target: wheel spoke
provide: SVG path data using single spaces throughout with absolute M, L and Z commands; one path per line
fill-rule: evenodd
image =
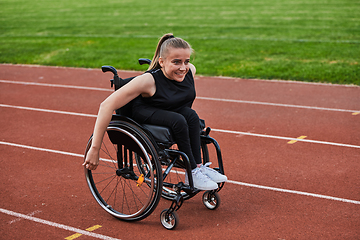
M 85 171 L 87 181 L 93 195 L 97 201 L 107 212 L 116 217 L 125 220 L 140 220 L 151 214 L 157 205 L 161 194 L 162 181 L 160 163 L 152 159 L 158 159 L 157 153 L 150 140 L 137 129 L 131 127 L 128 123 L 124 124 L 123 128 L 108 128 L 108 133 L 109 139 L 104 139 L 100 153 L 100 161 L 97 169 L 92 171 Z M 118 169 L 118 159 L 126 159 L 127 164 L 125 168 Z M 138 179 L 142 174 L 145 181 L 138 185 Z M 92 139 L 90 139 L 86 153 L 90 149 Z M 142 151 L 140 154 L 133 153 L 131 149 L 136 149 L 137 152 Z M 117 152 L 118 148 L 129 150 Z M 129 147 L 122 145 L 123 143 L 130 144 Z

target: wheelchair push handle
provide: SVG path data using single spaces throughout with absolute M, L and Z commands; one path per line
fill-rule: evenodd
M 104 73 L 110 71 L 115 75 L 117 75 L 117 70 L 112 66 L 102 66 L 102 68 L 101 68 Z
M 151 60 L 146 58 L 141 58 L 139 59 L 138 60 L 139 64 L 141 65 L 146 64 L 150 65 L 151 64 Z
M 112 66 L 105 65 L 101 67 L 103 73 L 109 72 L 113 73 L 114 77 L 114 78 L 110 80 L 111 84 L 111 86 L 112 88 L 115 84 L 115 91 L 119 89 L 123 84 L 121 82 L 122 79 L 118 76 L 117 70 Z M 140 65 L 147 64 L 151 65 L 151 60 L 146 58 L 139 58 L 138 61 Z
M 104 73 L 108 72 L 112 72 L 114 76 L 114 78 L 110 80 L 111 84 L 111 86 L 112 88 L 114 84 L 115 86 L 115 91 L 121 87 L 120 84 L 120 79 L 118 75 L 117 70 L 112 66 L 102 66 L 102 68 L 101 68 Z
M 117 72 L 117 71 L 113 66 L 103 65 L 105 66 L 101 66 L 103 67 L 101 68 L 104 73 L 109 71 L 113 73 L 114 75 L 118 75 Z M 146 58 L 139 58 L 138 61 L 140 65 L 146 64 L 150 65 L 151 64 L 151 60 Z

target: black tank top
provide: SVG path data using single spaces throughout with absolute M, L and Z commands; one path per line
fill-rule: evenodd
M 194 80 L 192 73 L 190 69 L 182 82 L 178 82 L 167 78 L 160 69 L 156 69 L 148 72 L 154 77 L 156 88 L 155 94 L 151 97 L 144 97 L 140 96 L 134 100 L 133 105 L 133 117 L 138 120 L 145 121 L 145 119 L 149 117 L 158 109 L 173 111 L 175 112 L 184 107 L 192 107 L 193 102 L 196 96 Z

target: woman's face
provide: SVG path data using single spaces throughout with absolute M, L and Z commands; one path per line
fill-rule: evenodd
M 189 65 L 191 53 L 191 49 L 177 48 L 170 48 L 168 51 L 167 56 L 165 56 L 165 58 L 160 57 L 159 59 L 159 63 L 165 76 L 169 79 L 181 82 L 184 80 L 185 76 L 189 70 Z

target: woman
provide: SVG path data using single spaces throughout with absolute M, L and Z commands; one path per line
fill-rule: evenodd
M 195 66 L 190 63 L 190 57 L 192 52 L 192 48 L 187 42 L 180 38 L 176 38 L 171 34 L 165 34 L 159 41 L 154 57 L 148 71 L 142 75 L 138 76 L 111 95 L 101 103 L 94 129 L 93 139 L 91 147 L 83 164 L 88 170 L 95 170 L 99 163 L 99 152 L 104 134 L 114 111 L 136 98 L 133 104 L 133 119 L 141 123 L 145 123 L 166 126 L 170 128 L 174 134 L 175 140 L 180 150 L 186 153 L 189 158 L 191 164 L 194 187 L 200 190 L 212 190 L 218 187 L 217 183 L 226 181 L 227 177 L 208 167 L 201 164 L 199 118 L 195 111 L 191 107 L 195 98 L 194 77 L 196 71 Z

